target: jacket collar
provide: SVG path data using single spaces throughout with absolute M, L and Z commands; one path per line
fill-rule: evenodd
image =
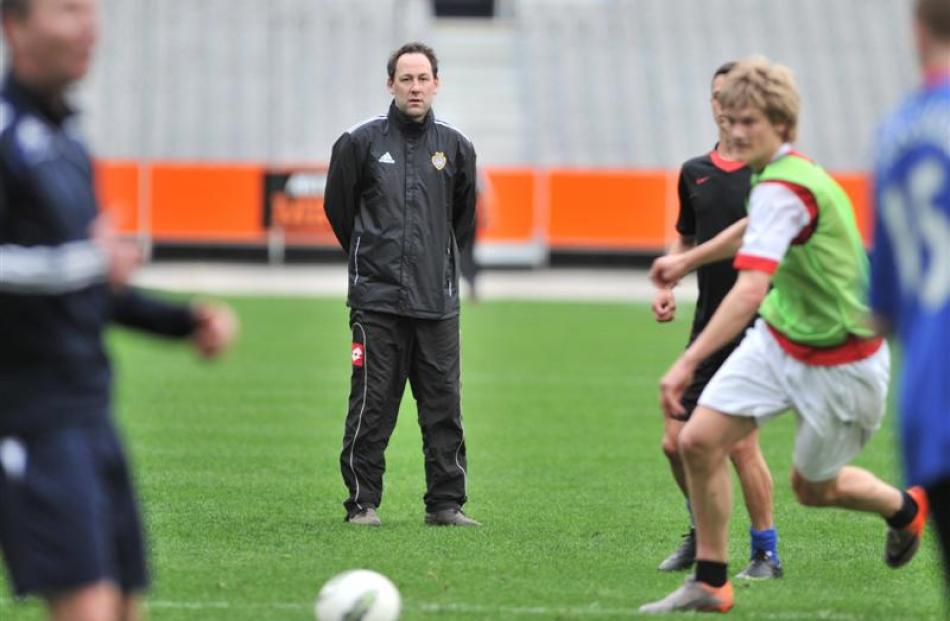
M 388 114 L 389 121 L 393 124 L 404 134 L 408 136 L 416 136 L 420 135 L 430 128 L 434 122 L 434 112 L 430 109 L 420 123 L 410 118 L 403 113 L 396 107 L 394 102 L 391 102 Z
M 29 108 L 37 112 L 45 119 L 58 126 L 62 126 L 64 122 L 75 114 L 75 110 L 67 104 L 64 98 L 42 93 L 26 85 L 15 76 L 13 72 L 9 71 L 3 81 L 2 90 L 3 96 L 18 106 Z

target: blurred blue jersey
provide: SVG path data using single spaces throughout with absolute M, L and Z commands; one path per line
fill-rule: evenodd
M 881 127 L 875 151 L 875 230 L 872 257 L 871 307 L 877 314 L 889 320 L 903 343 L 904 358 L 900 400 L 902 441 L 905 471 L 909 483 L 927 485 L 950 476 L 950 74 L 929 76 L 925 87 L 911 96 Z

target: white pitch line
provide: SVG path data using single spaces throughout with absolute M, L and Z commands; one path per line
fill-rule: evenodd
M 519 386 L 529 385 L 540 386 L 610 386 L 637 387 L 646 386 L 659 388 L 659 378 L 627 375 L 618 375 L 605 377 L 601 375 L 593 376 L 517 373 L 513 374 L 485 373 L 472 372 L 464 375 L 463 379 L 467 383 L 514 385 Z
M 625 618 L 641 616 L 635 608 L 601 608 L 596 605 L 581 607 L 520 606 L 522 607 L 463 604 L 420 603 L 404 607 L 404 609 L 425 614 L 475 614 L 488 615 L 492 618 L 531 617 L 572 617 Z M 199 602 L 180 602 L 157 600 L 148 602 L 148 607 L 155 609 L 203 610 L 225 610 L 230 608 L 273 610 L 307 610 L 312 608 L 312 604 L 282 602 L 264 603 L 234 603 L 223 601 Z M 826 610 L 809 612 L 801 611 L 766 612 L 756 611 L 756 618 L 779 621 L 860 621 L 861 617 L 851 614 Z
M 587 607 L 543 607 L 539 606 L 521 607 L 456 604 L 422 604 L 414 608 L 424 613 L 439 614 L 451 613 L 462 614 L 488 614 L 493 617 L 502 618 L 513 616 L 544 616 L 567 617 L 586 617 L 590 616 L 607 617 L 630 617 L 636 614 L 633 609 L 599 608 L 595 606 Z
M 543 607 L 539 606 L 517 607 L 459 604 L 423 603 L 404 607 L 404 609 L 428 614 L 443 614 L 447 613 L 466 614 L 488 614 L 499 617 L 518 616 L 562 616 L 587 617 L 591 616 L 628 617 L 635 614 L 634 609 L 599 608 L 595 606 L 587 607 Z M 177 602 L 160 600 L 148 602 L 148 607 L 154 609 L 171 609 L 194 610 L 212 609 L 225 610 L 233 608 L 248 609 L 299 610 L 311 608 L 309 604 L 280 602 L 268 603 L 233 603 L 221 601 L 202 602 Z
M 557 618 L 572 617 L 625 618 L 642 616 L 633 608 L 600 608 L 597 604 L 581 607 L 520 606 L 522 607 L 462 604 L 419 603 L 403 607 L 407 610 L 424 614 L 442 615 L 449 614 L 477 614 L 494 618 L 531 617 L 550 617 Z M 297 611 L 312 610 L 313 604 L 298 602 L 240 602 L 218 601 L 192 602 L 161 600 L 146 600 L 146 606 L 150 609 L 165 609 L 197 611 L 240 609 L 245 610 L 249 609 L 279 611 Z M 862 617 L 852 614 L 827 610 L 813 611 L 791 611 L 773 612 L 755 611 L 756 618 L 779 621 L 861 621 Z M 12 599 L 0 597 L 0 609 L 16 605 Z
M 302 603 L 278 602 L 254 603 L 218 601 L 200 602 L 179 602 L 162 600 L 146 601 L 146 606 L 151 609 L 205 610 L 225 610 L 233 608 L 247 609 L 249 608 L 271 610 L 301 610 L 311 608 L 313 606 Z

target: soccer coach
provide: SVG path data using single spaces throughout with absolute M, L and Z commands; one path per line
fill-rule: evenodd
M 459 316 L 459 249 L 473 242 L 476 195 L 475 154 L 472 144 L 461 132 L 435 118 L 430 106 L 439 88 L 438 63 L 433 49 L 420 43 L 407 43 L 393 53 L 387 64 L 387 86 L 393 97 L 387 115 L 368 120 L 346 131 L 333 146 L 325 193 L 325 212 L 341 245 L 348 255 L 350 324 L 352 332 L 352 363 L 351 386 L 341 457 L 341 471 L 350 495 L 344 503 L 349 523 L 378 527 L 385 466 L 384 452 L 393 431 L 407 378 L 417 403 L 424 450 L 427 489 L 425 523 L 432 525 L 479 526 L 461 511 L 467 495 L 466 452 L 461 418 Z

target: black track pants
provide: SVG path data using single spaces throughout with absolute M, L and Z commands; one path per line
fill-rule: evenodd
M 461 418 L 460 393 L 460 353 L 458 317 L 440 320 L 427 320 L 352 309 L 350 320 L 353 338 L 353 359 L 350 396 L 341 455 L 341 471 L 350 495 L 343 504 L 350 515 L 370 507 L 378 507 L 382 500 L 385 451 L 394 428 L 407 378 L 417 403 L 419 423 L 422 433 L 427 489 L 424 500 L 428 512 L 460 507 L 466 502 L 466 455 Z

